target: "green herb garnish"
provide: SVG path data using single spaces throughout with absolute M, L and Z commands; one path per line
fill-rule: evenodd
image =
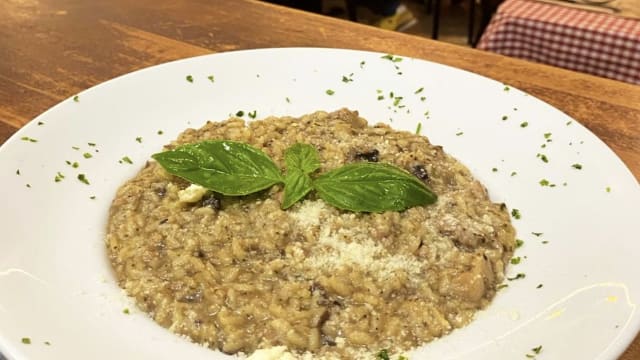
M 257 111 L 255 110 L 251 112 L 248 112 L 247 114 L 250 118 L 255 119 L 257 115 Z
M 360 64 L 360 68 L 363 68 L 366 63 L 365 61 L 361 61 Z
M 163 130 L 158 130 L 157 133 L 159 135 L 163 135 L 164 131 L 163 133 Z
M 31 344 L 31 339 L 28 337 L 23 337 L 21 340 L 21 341 L 23 344 L 27 344 L 27 345 Z
M 415 91 L 414 94 L 418 94 L 422 92 L 424 89 L 424 87 L 421 87 Z
M 376 358 L 380 360 L 390 360 L 390 355 L 389 357 L 388 350 L 386 349 L 382 349 L 377 353 Z
M 78 174 L 77 179 L 81 182 L 87 185 L 90 185 L 90 183 L 85 174 Z
M 507 117 L 509 116 L 506 115 L 502 116 L 501 120 L 502 119 L 504 121 L 505 121 L 509 118 Z
M 531 232 L 531 234 L 537 237 L 539 237 L 543 235 L 543 233 L 539 232 Z
M 76 95 L 73 97 L 73 101 L 75 102 L 79 102 L 79 97 L 80 96 Z
M 236 112 L 235 116 L 238 117 L 243 117 L 244 115 L 244 111 L 240 110 Z
M 133 164 L 132 160 L 127 156 L 125 156 L 118 162 L 120 163 L 124 163 Z
M 539 158 L 540 158 L 543 162 L 548 163 L 549 161 L 548 157 L 544 154 L 539 153 L 535 156 Z
M 48 341 L 44 341 L 44 345 L 50 346 L 52 344 Z
M 88 197 L 92 200 L 95 200 L 96 198 L 96 196 L 95 195 Z
M 608 185 L 606 188 L 606 192 L 609 193 L 611 192 L 611 189 Z
M 437 196 L 428 189 L 420 180 L 403 170 L 391 165 L 380 163 L 356 163 L 346 165 L 323 174 L 314 180 L 314 186 L 320 198 L 335 207 L 345 210 L 361 212 L 401 211 L 414 206 L 430 204 L 436 201 Z
M 128 315 L 130 314 L 130 310 L 128 308 L 124 308 L 123 311 L 123 313 Z
M 388 54 L 381 57 L 382 59 L 386 59 L 391 61 L 395 63 L 400 62 L 403 60 L 401 57 L 396 57 L 391 54 Z
M 213 83 L 215 80 L 214 75 L 210 75 L 206 78 L 208 79 Z
M 181 177 L 189 181 L 225 195 L 237 196 L 250 194 L 265 189 L 283 181 L 280 171 L 275 164 L 264 152 L 249 145 L 240 142 L 219 140 L 220 141 L 204 141 L 199 143 L 184 145 L 172 150 L 154 154 L 152 157 L 171 174 Z
M 135 140 L 136 142 L 141 143 L 142 143 L 142 137 L 136 137 Z
M 524 123 L 523 121 L 520 125 L 520 127 L 524 128 L 528 126 L 528 122 L 526 120 Z
M 510 87 L 506 85 L 505 85 L 503 89 L 505 91 L 509 91 L 510 89 Z
M 495 167 L 493 167 L 492 170 L 492 172 L 498 172 L 498 169 Z
M 57 182 L 58 182 L 62 181 L 65 177 L 62 173 L 58 172 L 57 173 L 55 177 L 54 176 L 54 181 Z
M 377 100 L 379 101 L 384 99 L 384 96 L 382 95 L 378 95 Z
M 91 155 L 93 154 L 91 154 L 87 152 L 86 151 L 83 155 L 84 158 L 87 159 L 94 157 Z
M 415 134 L 418 134 L 419 135 L 421 131 L 422 127 L 422 123 L 420 122 L 418 122 L 415 132 Z
M 16 175 L 19 175 L 17 176 L 21 175 L 20 171 L 18 168 L 16 171 Z
M 582 165 L 578 163 L 576 163 L 571 166 L 574 168 L 580 170 L 582 169 Z
M 539 182 L 540 185 L 543 186 L 549 186 L 550 183 L 549 182 L 547 179 L 541 179 Z
M 512 172 L 511 172 L 510 176 L 512 177 L 518 174 L 516 173 L 518 172 L 514 171 Z
M 286 97 L 285 99 L 287 103 L 290 103 L 291 102 L 289 97 Z
M 187 81 L 191 83 L 193 83 L 194 80 L 192 75 L 187 75 L 186 78 Z
M 520 263 L 521 261 L 521 257 L 513 257 L 512 259 L 511 257 L 510 263 L 514 265 L 516 265 Z
M 88 146 L 94 147 L 97 145 L 94 143 L 90 142 L 86 143 L 88 144 Z
M 283 176 L 273 161 L 262 151 L 244 143 L 232 141 L 216 140 L 180 146 L 176 149 L 152 155 L 167 172 L 214 191 L 229 196 L 247 195 L 270 187 L 276 184 L 284 183 L 285 189 L 283 208 L 290 206 L 305 196 L 310 190 L 315 189 L 319 197 L 331 205 L 344 210 L 365 212 L 401 211 L 414 206 L 430 204 L 436 201 L 437 197 L 416 177 L 401 169 L 391 165 L 379 163 L 355 163 L 342 166 L 311 179 L 308 175 L 319 168 L 319 157 L 315 148 L 309 145 L 297 144 L 285 151 L 285 162 L 287 166 L 287 176 Z
M 23 136 L 22 138 L 21 136 L 21 140 L 29 142 L 34 142 L 32 143 L 38 142 L 38 140 L 27 136 Z
M 524 241 L 520 239 L 516 239 L 515 242 L 516 240 L 516 246 L 514 247 L 518 248 L 521 247 L 524 243 Z
M 507 280 L 511 281 L 525 278 L 526 276 L 526 274 L 524 273 L 518 273 L 513 277 L 507 277 Z
M 513 210 L 512 208 L 511 214 L 513 218 L 517 219 L 521 219 L 521 214 L 519 210 L 514 208 Z
M 354 74 L 352 73 L 350 74 L 348 75 L 350 76 L 347 76 L 343 75 L 342 78 L 342 82 L 346 83 L 351 82 L 353 82 L 353 78 L 352 78 Z
M 45 123 L 41 121 L 38 121 L 37 125 L 40 126 L 44 125 Z
M 76 146 L 72 146 L 72 149 L 77 151 L 77 150 L 81 149 L 80 148 Z
M 27 183 L 25 186 L 28 188 L 31 188 L 31 184 Z
M 536 287 L 536 289 L 539 289 L 543 287 L 543 284 L 538 284 Z
M 335 94 L 335 91 L 331 89 L 328 89 L 324 92 L 328 95 L 330 95 L 330 96 Z

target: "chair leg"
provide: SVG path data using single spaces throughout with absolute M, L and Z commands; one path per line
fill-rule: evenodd
M 435 39 L 434 40 L 438 38 L 439 28 L 441 1 L 442 0 L 434 0 L 433 5 L 433 16 L 432 35 L 432 39 Z
M 425 4 L 426 12 L 430 16 L 433 11 L 433 0 L 425 0 Z
M 470 0 L 469 18 L 468 25 L 468 37 L 467 42 L 469 45 L 473 45 L 474 41 L 475 16 L 476 5 L 476 1 L 474 0 Z

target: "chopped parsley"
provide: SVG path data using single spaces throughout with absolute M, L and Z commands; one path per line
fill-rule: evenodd
M 379 101 L 384 99 L 384 95 L 378 95 L 377 100 Z
M 543 244 L 547 244 L 550 242 L 546 240 L 544 240 L 540 242 Z
M 543 284 L 538 284 L 536 287 L 536 289 L 539 289 L 543 287 Z
M 498 286 L 497 284 L 496 290 L 500 290 L 509 286 L 508 284 L 499 284 Z
M 31 188 L 31 184 L 27 183 L 25 186 L 28 188 Z
M 94 143 L 90 142 L 86 143 L 88 144 L 88 146 L 94 147 L 97 145 Z
M 45 124 L 44 122 L 40 121 L 36 124 L 39 126 L 41 126 Z
M 328 89 L 324 92 L 328 95 L 330 95 L 330 96 L 335 94 L 335 91 L 331 89 Z
M 118 162 L 120 163 L 124 163 L 133 164 L 132 160 L 127 156 L 125 156 Z
M 352 78 L 354 74 L 352 73 L 347 76 L 343 75 L 342 78 L 342 82 L 346 83 L 353 82 L 353 78 Z
M 287 103 L 290 103 L 291 102 L 289 97 L 286 97 L 285 99 Z
M 465 133 L 461 131 L 459 132 L 458 132 L 454 135 L 459 136 L 460 136 L 464 134 Z
M 62 181 L 65 177 L 62 173 L 58 172 L 57 173 L 55 177 L 54 176 L 54 181 L 57 182 L 58 182 Z
M 22 138 L 21 136 L 21 140 L 34 143 L 37 142 L 38 142 L 38 140 L 27 136 L 23 136 Z
M 19 169 L 16 170 L 16 175 L 21 175 L 21 174 Z
M 164 133 L 163 130 L 158 130 L 157 133 L 158 135 L 162 135 Z
M 505 85 L 503 89 L 503 91 L 507 92 L 508 91 L 510 90 L 510 87 L 506 85 Z
M 128 315 L 130 314 L 130 310 L 128 308 L 124 308 L 123 311 L 123 313 Z
M 44 345 L 50 346 L 52 344 L 48 341 L 44 341 Z
M 493 167 L 492 170 L 492 172 L 496 172 L 499 170 L 497 168 Z
M 520 125 L 521 128 L 524 128 L 528 126 L 528 122 L 526 120 L 524 123 L 523 121 Z
M 215 80 L 214 75 L 210 75 L 206 78 L 208 79 L 213 83 Z
M 606 192 L 609 193 L 611 192 L 611 189 L 608 185 L 606 188 Z
M 511 281 L 525 278 L 526 276 L 526 274 L 524 273 L 518 273 L 513 277 L 507 277 L 507 280 Z
M 574 168 L 580 170 L 582 169 L 582 165 L 578 163 L 576 163 L 571 166 Z
M 515 242 L 516 240 L 516 246 L 514 247 L 519 248 L 524 244 L 524 241 L 520 239 L 516 239 Z
M 394 98 L 393 106 L 398 107 L 403 98 L 404 97 L 398 96 Z
M 193 76 L 191 75 L 187 75 L 186 78 L 187 81 L 191 83 L 195 82 L 194 81 Z
M 421 87 L 415 91 L 414 94 L 418 94 L 422 92 L 424 89 L 424 87 Z
M 549 182 L 547 179 L 541 179 L 539 182 L 540 185 L 543 186 L 549 186 L 550 183 Z
M 248 112 L 247 114 L 250 118 L 255 119 L 257 115 L 257 111 L 255 110 L 251 112 Z
M 420 100 L 424 102 L 426 99 L 426 98 L 427 97 L 423 96 L 419 98 L 421 99 Z
M 542 350 L 542 346 L 541 345 L 531 349 L 531 352 L 532 350 L 533 354 L 530 353 L 526 354 L 527 359 L 528 358 L 532 358 L 535 359 L 536 355 L 540 354 L 541 350 Z
M 142 137 L 136 137 L 135 140 L 136 142 L 141 143 L 142 143 Z
M 567 126 L 571 124 L 572 122 L 573 121 L 568 121 L 568 123 L 567 121 L 565 125 L 567 125 Z
M 376 358 L 382 360 L 390 360 L 390 355 L 389 357 L 388 350 L 386 349 L 382 349 L 377 353 Z
M 505 121 L 509 118 L 508 117 L 507 115 L 503 115 L 501 119 L 504 121 Z
M 513 210 L 512 208 L 511 214 L 513 218 L 517 219 L 521 219 L 521 214 L 519 210 L 514 208 Z
M 388 54 L 381 57 L 382 59 L 386 59 L 391 61 L 395 63 L 400 62 L 403 60 L 401 57 L 397 57 L 392 55 L 393 54 Z
M 79 163 L 78 162 L 74 162 L 69 165 L 73 167 L 73 168 L 77 168 L 79 167 Z
M 546 133 L 543 135 L 545 139 L 549 140 L 552 134 L 553 133 Z
M 87 185 L 90 185 L 90 183 L 85 174 L 78 174 L 77 179 L 81 182 Z
M 518 172 L 514 171 L 512 172 L 511 172 L 510 176 L 512 177 L 518 174 L 516 173 Z
M 514 265 L 516 265 L 520 263 L 521 261 L 521 257 L 513 257 L 512 259 L 511 257 L 510 263 Z
M 399 360 L 409 360 L 409 358 L 403 355 L 401 355 L 396 359 Z
M 31 339 L 28 337 L 23 337 L 21 340 L 21 341 L 23 344 L 27 344 L 27 345 L 31 344 Z
M 422 127 L 422 123 L 420 122 L 418 122 L 415 132 L 415 133 L 419 135 L 421 131 Z
M 539 232 L 531 232 L 531 234 L 537 237 L 539 237 L 543 235 L 543 233 Z
M 72 149 L 77 151 L 77 150 L 81 149 L 80 148 L 76 146 L 72 146 Z
M 548 157 L 544 154 L 539 153 L 535 156 L 539 158 L 540 158 L 543 162 L 548 163 L 549 161 Z
M 93 154 L 91 154 L 87 152 L 86 151 L 83 155 L 84 158 L 87 159 L 94 157 L 91 155 Z
M 363 68 L 366 63 L 364 60 L 362 61 L 361 61 L 359 65 L 360 65 L 360 68 Z
M 73 101 L 75 102 L 79 102 L 79 97 L 80 96 L 76 95 L 73 97 Z
M 92 200 L 95 200 L 96 198 L 96 196 L 95 195 L 88 197 Z

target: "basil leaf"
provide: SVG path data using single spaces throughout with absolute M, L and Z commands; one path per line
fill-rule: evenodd
M 289 171 L 296 169 L 306 174 L 309 174 L 320 168 L 320 160 L 317 150 L 309 144 L 297 143 L 285 150 L 284 157 L 288 172 Z
M 250 194 L 267 188 L 283 181 L 280 171 L 273 161 L 262 151 L 247 144 L 239 142 L 223 140 L 214 140 L 184 145 L 172 150 L 151 155 L 166 171 L 210 190 L 226 195 L 236 196 Z
M 306 195 L 313 189 L 313 183 L 311 178 L 306 174 L 298 170 L 289 170 L 285 178 L 284 185 L 284 195 L 281 207 L 283 209 L 287 209 Z
M 433 203 L 437 200 L 437 196 L 427 188 L 425 184 L 404 170 L 387 164 L 377 163 L 353 163 L 330 171 L 319 176 L 314 182 L 314 187 L 322 199 L 331 205 L 340 209 L 358 212 L 370 212 L 401 211 L 414 206 L 424 205 Z

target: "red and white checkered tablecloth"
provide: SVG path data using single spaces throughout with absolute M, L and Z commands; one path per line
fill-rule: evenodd
M 640 24 L 639 20 L 530 0 L 506 0 L 498 9 L 478 44 L 478 48 L 510 56 L 631 83 L 640 85 Z

